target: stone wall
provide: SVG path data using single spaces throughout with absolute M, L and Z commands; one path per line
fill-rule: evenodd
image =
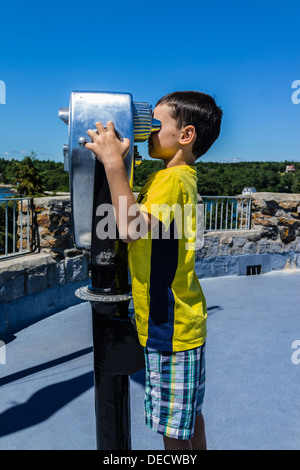
M 36 198 L 34 200 L 35 220 L 38 227 L 36 235 L 38 239 L 34 242 L 39 245 L 41 250 L 44 251 L 50 252 L 54 255 L 64 256 L 64 250 L 73 248 L 73 243 L 71 231 L 71 207 L 70 196 L 54 196 L 50 197 Z M 22 209 L 22 214 L 21 213 L 19 203 L 19 213 L 18 224 L 19 230 L 21 223 L 21 216 L 22 216 L 23 226 L 23 237 L 26 241 L 27 217 L 27 202 L 23 200 Z
M 261 266 L 262 273 L 280 269 L 300 268 L 300 195 L 294 194 L 270 193 L 255 193 L 251 198 L 251 230 L 243 230 L 208 232 L 204 234 L 204 243 L 200 243 L 200 247 L 196 252 L 197 273 L 199 277 L 217 276 L 231 274 L 246 275 L 248 266 Z M 39 229 L 40 244 L 42 251 L 50 253 L 54 256 L 64 257 L 65 250 L 73 248 L 70 219 L 71 211 L 69 196 L 35 199 L 35 204 Z M 79 251 L 77 256 L 81 256 Z
M 262 273 L 280 269 L 300 268 L 300 195 L 294 194 L 268 193 L 255 193 L 251 198 L 251 230 L 245 230 L 207 232 L 204 236 L 204 246 L 196 252 L 196 270 L 199 277 L 206 277 L 222 275 L 246 275 L 248 266 L 261 266 Z
M 300 194 L 264 193 L 258 193 L 252 199 L 252 227 L 260 229 L 263 238 L 270 240 L 270 243 L 274 242 L 278 244 L 281 248 L 289 246 L 291 248 L 299 243 L 300 231 Z

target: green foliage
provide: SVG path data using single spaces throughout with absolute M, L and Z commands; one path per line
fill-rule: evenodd
M 42 179 L 35 165 L 35 154 L 31 152 L 31 156 L 25 156 L 22 162 L 17 162 L 15 169 L 15 177 L 13 182 L 16 186 L 17 191 L 20 196 L 30 196 L 34 197 L 43 195 L 44 189 Z
M 64 171 L 63 163 L 51 161 L 52 160 L 42 161 L 37 159 L 35 154 L 32 152 L 30 156 L 25 156 L 22 161 L 14 160 L 6 160 L 3 158 L 0 159 L 0 172 L 2 175 L 0 183 L 16 185 L 18 181 L 20 183 L 17 187 L 18 194 L 34 196 L 42 195 L 45 191 L 62 192 L 69 192 L 69 173 Z
M 62 162 L 56 162 L 49 160 L 45 161 L 36 161 L 36 166 L 41 175 L 45 189 L 45 191 L 62 192 L 69 192 L 69 173 L 64 170 L 64 166 Z
M 242 193 L 243 187 L 255 187 L 257 192 L 271 192 L 294 193 L 300 193 L 300 163 L 287 161 L 283 162 L 250 162 L 228 163 L 204 162 L 196 162 L 197 175 L 198 177 L 198 191 L 201 195 L 224 196 L 233 196 Z M 148 176 L 153 172 L 163 168 L 162 162 L 154 160 L 144 160 L 140 167 L 134 169 L 134 189 L 138 190 L 146 181 Z M 285 173 L 286 165 L 293 164 L 297 172 L 291 173 Z
M 198 181 L 198 192 L 202 195 L 234 196 L 241 193 L 245 186 L 255 187 L 257 192 L 265 191 L 269 192 L 300 193 L 300 163 L 287 161 L 283 162 L 250 162 L 228 163 L 204 162 L 196 162 Z M 69 173 L 64 171 L 62 163 L 49 160 L 45 161 L 38 160 L 33 152 L 30 156 L 26 156 L 23 161 L 0 159 L 0 173 L 2 174 L 1 183 L 14 184 L 17 177 L 29 180 L 26 195 L 36 195 L 45 191 L 64 192 L 69 192 Z M 139 191 L 146 181 L 150 174 L 163 168 L 163 163 L 159 160 L 150 160 L 144 159 L 141 165 L 134 168 L 134 190 Z M 292 173 L 285 173 L 286 165 L 294 164 L 296 172 Z
M 295 193 L 299 192 L 300 172 L 300 163 L 293 163 L 297 172 L 291 173 L 285 173 L 286 166 L 292 162 L 285 162 L 254 162 L 232 163 L 197 163 L 198 183 L 198 190 L 201 195 L 222 195 L 227 196 L 241 194 L 244 187 L 255 187 L 257 192 L 272 192 Z

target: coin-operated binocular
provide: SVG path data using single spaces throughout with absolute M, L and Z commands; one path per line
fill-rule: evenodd
M 74 241 L 77 247 L 91 247 L 91 232 L 93 213 L 93 201 L 95 181 L 95 155 L 84 146 L 88 139 L 87 130 L 95 128 L 95 122 L 100 121 L 104 124 L 109 120 L 113 121 L 119 138 L 130 138 L 130 148 L 124 161 L 131 186 L 133 179 L 133 168 L 135 160 L 134 149 L 134 142 L 142 142 L 148 139 L 151 133 L 160 129 L 160 122 L 152 118 L 152 108 L 146 103 L 134 102 L 130 93 L 85 92 L 73 92 L 71 96 L 70 107 L 59 109 L 59 117 L 69 125 L 69 144 L 64 146 L 65 170 L 70 172 L 70 186 L 72 206 L 72 220 Z
M 59 109 L 59 117 L 69 126 L 69 144 L 64 146 L 65 170 L 69 170 L 72 214 L 72 229 L 75 246 L 84 248 L 91 247 L 91 284 L 76 291 L 76 296 L 83 300 L 89 300 L 92 307 L 94 359 L 95 400 L 97 448 L 105 450 L 126 450 L 131 449 L 129 391 L 129 376 L 138 371 L 144 369 L 144 354 L 138 340 L 133 314 L 128 307 L 132 297 L 128 278 L 127 245 L 119 239 L 117 229 L 114 236 L 108 231 L 106 237 L 98 237 L 97 226 L 108 215 L 100 209 L 111 204 L 110 192 L 103 165 L 85 145 L 88 140 L 87 129 L 94 129 L 97 121 L 105 125 L 107 121 L 113 121 L 118 139 L 129 138 L 130 147 L 124 161 L 131 188 L 133 183 L 133 170 L 135 163 L 139 158 L 134 142 L 142 142 L 148 139 L 151 133 L 160 130 L 160 122 L 152 118 L 152 108 L 146 103 L 134 102 L 130 93 L 92 92 L 72 92 L 69 108 Z

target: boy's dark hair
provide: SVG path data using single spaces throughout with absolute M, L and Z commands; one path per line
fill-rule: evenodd
M 172 109 L 171 115 L 177 122 L 178 128 L 189 125 L 194 125 L 196 132 L 196 139 L 192 148 L 192 151 L 196 159 L 205 154 L 219 136 L 220 132 L 221 119 L 223 114 L 222 110 L 217 106 L 215 101 L 210 95 L 196 91 L 177 91 L 164 96 L 157 102 L 156 106 L 165 103 L 169 105 Z

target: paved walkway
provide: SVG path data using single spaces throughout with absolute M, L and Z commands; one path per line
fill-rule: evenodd
M 300 271 L 288 271 L 249 277 L 226 277 L 200 280 L 208 302 L 207 383 L 204 413 L 206 424 L 208 448 L 215 449 L 300 449 L 300 362 L 300 350 L 292 349 L 293 342 L 300 339 Z M 94 401 L 90 304 L 84 302 L 41 321 L 15 334 L 6 346 L 6 365 L 0 363 L 0 449 L 35 450 L 91 450 L 95 449 Z M 147 427 L 143 421 L 143 408 L 144 378 L 141 372 L 131 377 L 132 450 L 163 450 L 162 438 Z

